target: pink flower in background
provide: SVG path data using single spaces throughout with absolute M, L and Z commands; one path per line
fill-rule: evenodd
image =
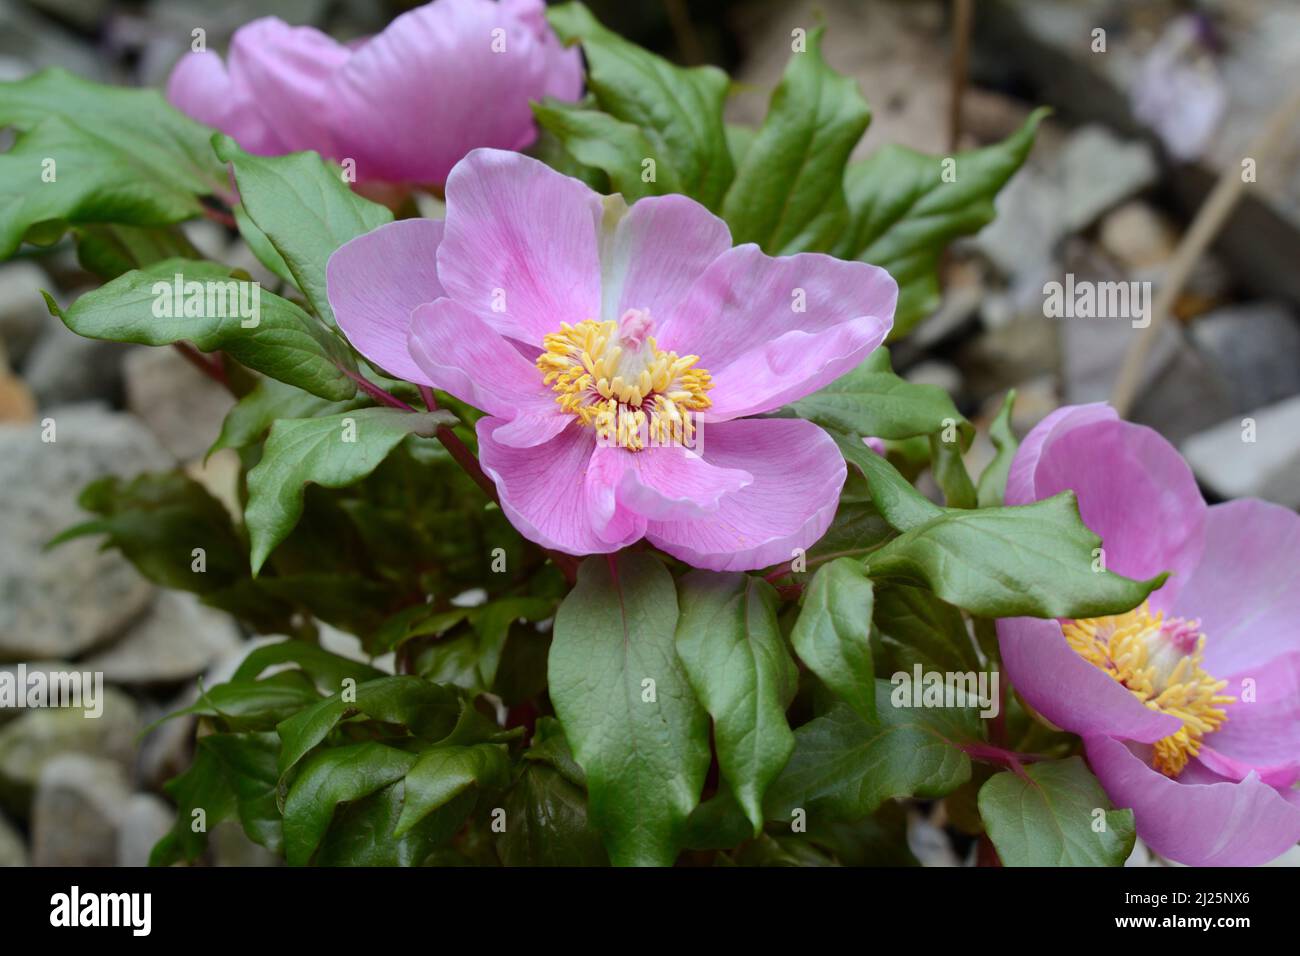
M 1168 570 L 1172 576 L 1143 606 L 1127 614 L 1082 621 L 1007 619 L 997 623 L 1006 674 L 1028 703 L 1051 722 L 1083 737 L 1090 764 L 1115 805 L 1134 809 L 1138 834 L 1154 851 L 1190 865 L 1253 865 L 1270 861 L 1300 839 L 1300 718 L 1300 515 L 1259 500 L 1243 500 L 1207 507 L 1185 462 L 1165 439 L 1150 429 L 1121 421 L 1110 407 L 1098 404 L 1062 408 L 1050 415 L 1027 436 L 1013 463 L 1006 493 L 1006 504 L 1026 504 L 1073 488 L 1085 524 L 1103 539 L 1107 570 L 1140 579 Z
M 341 329 L 364 356 L 396 376 L 444 390 L 487 413 L 477 424 L 480 462 L 498 489 L 503 510 L 523 535 L 546 547 L 577 555 L 615 551 L 642 538 L 698 568 L 748 570 L 790 559 L 793 548 L 807 548 L 824 533 L 835 512 L 847 469 L 835 443 L 814 424 L 794 418 L 750 419 L 808 394 L 854 368 L 883 341 L 891 326 L 898 286 L 882 268 L 817 254 L 772 258 L 751 244 L 733 248 L 727 226 L 702 206 L 680 194 L 645 198 L 629 207 L 518 153 L 477 149 L 456 166 L 446 184 L 446 223 L 419 219 L 394 222 L 344 244 L 327 263 L 328 295 Z
M 578 48 L 564 49 L 546 24 L 543 0 L 439 0 L 398 16 L 381 34 L 347 46 L 311 27 L 293 27 L 272 16 L 242 26 L 232 38 L 226 64 L 211 51 L 189 53 L 178 63 L 168 82 L 167 97 L 181 111 L 234 137 L 246 150 L 266 156 L 311 149 L 335 160 L 354 159 L 358 181 L 441 185 L 456 162 L 476 146 L 522 149 L 534 142 L 536 130 L 529 103 L 547 96 L 573 101 L 582 95 L 582 67 Z

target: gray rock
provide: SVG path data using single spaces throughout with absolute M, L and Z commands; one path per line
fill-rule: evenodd
M 121 343 L 84 338 L 71 331 L 58 320 L 52 320 L 32 349 L 23 370 L 23 376 L 42 408 L 65 404 L 99 400 L 115 403 L 122 393 L 122 362 L 130 347 Z
M 1191 340 L 1227 383 L 1235 412 L 1242 412 L 1270 404 L 1300 392 L 1300 322 L 1289 308 L 1281 303 L 1261 302 L 1220 308 L 1196 320 L 1190 327 Z
M 1064 228 L 1073 233 L 1086 228 L 1103 213 L 1152 184 L 1157 177 L 1158 169 L 1152 148 L 1143 141 L 1124 141 L 1103 126 L 1088 124 L 1070 135 L 1060 156 L 1058 175 L 1062 184 L 1065 202 L 1062 212 Z
M 1258 497 L 1292 508 L 1300 508 L 1300 481 L 1295 477 L 1300 471 L 1300 395 L 1283 402 L 1230 419 L 1191 437 L 1182 443 L 1181 450 L 1199 480 L 1225 498 Z M 1254 441 L 1247 441 L 1251 420 L 1254 427 Z
M 117 860 L 118 834 L 130 793 L 122 767 L 115 762 L 83 754 L 67 754 L 48 760 L 41 773 L 32 809 L 32 860 L 36 866 L 112 866 Z
M 119 640 L 85 659 L 83 666 L 88 669 L 102 671 L 109 682 L 127 685 L 173 683 L 190 678 L 202 672 L 213 663 L 238 649 L 241 642 L 240 633 L 230 617 L 203 605 L 191 594 L 174 591 L 161 591 L 146 615 Z
M 122 812 L 117 837 L 116 862 L 118 866 L 133 867 L 143 867 L 148 865 L 150 854 L 155 844 L 171 829 L 175 816 L 175 810 L 165 801 L 151 793 L 137 793 L 129 798 Z
M 168 780 L 186 771 L 192 759 L 193 743 L 197 720 L 192 716 L 178 716 L 165 721 L 149 732 L 142 740 L 137 761 L 137 780 L 140 786 L 158 789 Z M 190 688 L 175 701 L 162 708 L 146 713 L 144 722 L 148 724 L 190 705 L 197 698 L 193 688 Z
M 49 314 L 40 290 L 52 288 L 52 283 L 48 275 L 35 263 L 25 260 L 16 260 L 0 265 L 0 338 L 12 364 L 18 367 L 47 326 L 60 323 Z
M 15 828 L 0 813 L 0 868 L 7 867 L 20 867 L 30 865 L 26 846 L 21 836 Z
M 75 501 L 86 484 L 109 473 L 129 477 L 145 470 L 166 468 L 170 461 L 151 434 L 135 418 L 89 406 L 51 410 L 43 419 L 46 425 L 0 425 L 0 527 L 4 527 L 5 545 L 0 551 L 0 660 L 71 659 L 115 634 L 146 608 L 154 590 L 118 553 L 100 550 L 100 541 L 91 537 L 73 540 L 46 552 L 45 545 L 56 534 L 88 518 Z M 55 441 L 42 441 L 50 422 Z
M 201 457 L 218 434 L 225 415 L 233 404 L 233 399 L 227 390 L 192 365 L 173 349 L 140 347 L 130 351 L 125 359 L 124 372 L 127 407 L 146 423 L 166 449 L 183 462 Z
M 70 753 L 89 754 L 118 763 L 125 771 L 133 764 L 136 747 L 135 738 L 140 728 L 138 709 L 132 699 L 112 687 L 104 686 L 103 691 L 103 714 L 97 718 L 88 718 L 81 709 L 43 709 L 27 710 L 0 727 L 0 793 L 11 806 L 24 808 L 45 764 L 55 757 Z

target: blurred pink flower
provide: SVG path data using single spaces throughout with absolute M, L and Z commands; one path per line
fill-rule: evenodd
M 242 26 L 232 38 L 226 64 L 212 51 L 190 52 L 177 64 L 168 82 L 167 97 L 181 111 L 234 137 L 246 150 L 266 156 L 311 149 L 334 160 L 354 159 L 358 181 L 441 185 L 456 162 L 476 146 L 522 149 L 534 142 L 536 130 L 529 103 L 549 95 L 572 102 L 582 95 L 582 67 L 578 48 L 564 49 L 545 21 L 543 0 L 438 0 L 398 16 L 381 34 L 347 46 L 311 27 L 293 27 L 272 16 Z
M 394 375 L 444 390 L 487 413 L 477 424 L 480 462 L 498 489 L 503 510 L 524 536 L 548 548 L 577 555 L 615 551 L 642 538 L 694 566 L 722 570 L 753 569 L 784 561 L 822 536 L 835 512 L 847 468 L 834 442 L 814 424 L 795 418 L 750 419 L 813 392 L 856 366 L 882 342 L 891 327 L 898 286 L 882 268 L 814 253 L 774 258 L 750 244 L 732 248 L 728 226 L 702 206 L 681 194 L 644 198 L 630 207 L 521 154 L 476 149 L 453 170 L 446 185 L 446 223 L 420 219 L 394 222 L 344 244 L 327 263 L 328 295 L 340 327 L 363 355 Z
M 1253 865 L 1268 862 L 1300 841 L 1300 721 L 1300 594 L 1295 570 L 1300 564 L 1300 515 L 1273 504 L 1247 498 L 1207 508 L 1187 465 L 1167 441 L 1151 429 L 1121 421 L 1108 405 L 1062 407 L 1027 435 L 1013 462 L 1006 493 L 1007 505 L 1026 504 L 1073 488 L 1085 524 L 1103 539 L 1106 570 L 1139 579 L 1170 571 L 1171 577 L 1142 607 L 1123 615 L 1077 622 L 1016 618 L 997 622 L 1006 675 L 1028 703 L 1053 724 L 1083 736 L 1089 762 L 1114 804 L 1134 810 L 1138 834 L 1154 851 L 1190 865 Z

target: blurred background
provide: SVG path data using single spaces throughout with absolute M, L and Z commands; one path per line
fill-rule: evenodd
M 828 25 L 823 51 L 833 68 L 855 78 L 874 111 L 857 156 L 893 142 L 939 156 L 1004 139 L 1041 103 L 1054 108 L 1026 165 L 998 197 L 996 222 L 951 249 L 944 261 L 942 307 L 893 349 L 895 366 L 910 379 L 943 386 L 977 425 L 985 427 L 1009 387 L 1019 392 L 1012 423 L 1020 435 L 1058 405 L 1108 399 L 1139 334 L 1127 321 L 1048 318 L 1043 286 L 1070 273 L 1079 281 L 1176 281 L 1168 321 L 1150 331 L 1127 415 L 1158 430 L 1181 447 L 1210 501 L 1250 494 L 1300 508 L 1300 122 L 1285 107 L 1300 92 L 1300 5 L 1293 0 L 825 0 L 587 1 L 607 26 L 682 63 L 715 63 L 734 75 L 730 121 L 757 125 L 789 56 L 791 29 Z M 173 817 L 160 785 L 188 764 L 194 721 L 180 718 L 142 735 L 151 721 L 193 700 L 195 679 L 220 682 L 256 639 L 184 593 L 160 591 L 92 537 L 43 551 L 51 536 L 84 519 L 75 497 L 91 479 L 184 465 L 215 494 L 233 506 L 234 452 L 202 461 L 229 405 L 228 395 L 174 352 L 79 339 L 46 312 L 40 289 L 66 304 L 95 284 L 68 242 L 0 265 L 0 666 L 100 671 L 106 680 L 104 715 L 87 721 L 76 711 L 0 709 L 0 865 L 141 865 Z M 199 25 L 219 52 L 238 25 L 263 14 L 320 27 L 343 39 L 375 32 L 410 4 L 353 0 L 121 2 L 117 0 L 0 0 L 0 80 L 56 65 L 101 82 L 160 87 Z M 204 220 L 187 228 L 199 250 L 269 281 L 247 248 L 221 226 Z M 909 835 L 915 857 L 933 866 L 961 864 L 943 818 L 915 814 Z M 221 865 L 271 862 L 235 825 L 223 824 L 213 833 L 213 862 Z M 1236 201 L 1191 227 L 1220 179 L 1238 181 Z M 42 455 L 30 436 L 57 410 L 61 455 Z M 331 650 L 358 653 L 347 635 L 326 633 Z M 983 438 L 970 451 L 972 470 L 992 455 Z M 1253 182 L 1240 183 L 1246 158 L 1258 160 Z M 1255 422 L 1257 441 L 1243 442 L 1245 419 Z

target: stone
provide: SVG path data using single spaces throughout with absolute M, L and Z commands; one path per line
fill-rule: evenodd
M 1057 320 L 1031 314 L 1022 316 L 992 329 L 961 348 L 956 357 L 967 392 L 976 401 L 982 401 L 990 395 L 1001 395 L 1019 382 L 1056 370 L 1060 363 L 1058 336 L 1062 334 Z
M 1222 307 L 1199 318 L 1190 325 L 1190 339 L 1207 361 L 1227 383 L 1234 412 L 1241 412 L 1271 404 L 1300 392 L 1300 322 L 1290 308 L 1280 302 L 1259 302 Z
M 122 343 L 85 338 L 73 332 L 56 319 L 48 325 L 33 348 L 23 368 L 23 376 L 42 407 L 101 400 L 117 405 L 122 393 L 122 361 L 131 347 Z
M 82 754 L 65 754 L 49 760 L 41 772 L 32 808 L 32 859 L 35 866 L 111 866 L 116 863 L 119 830 L 130 792 L 121 766 L 113 761 Z
M 55 535 L 89 518 L 76 501 L 86 484 L 109 473 L 128 478 L 145 470 L 167 468 L 170 460 L 150 432 L 133 417 L 83 405 L 52 410 L 36 425 L 0 425 L 0 527 L 4 528 L 4 547 L 0 551 L 0 660 L 72 659 L 116 634 L 147 607 L 155 589 L 117 552 L 100 550 L 101 541 L 94 537 L 77 538 L 48 551 L 44 547 Z
M 909 810 L 907 822 L 907 839 L 908 847 L 922 866 L 937 867 L 954 867 L 962 865 L 946 832 L 928 820 L 915 810 Z
M 150 854 L 155 844 L 171 830 L 175 817 L 175 810 L 165 801 L 151 793 L 136 793 L 129 798 L 121 812 L 116 845 L 116 865 L 126 867 L 148 867 Z
M 1102 125 L 1090 124 L 1077 129 L 1069 136 L 1061 153 L 1057 172 L 1064 191 L 1063 224 L 1066 232 L 1076 232 L 1087 228 L 1103 213 L 1155 182 L 1159 170 L 1152 148 L 1142 140 L 1125 141 Z
M 165 590 L 160 592 L 145 616 L 113 644 L 92 654 L 83 661 L 83 668 L 103 672 L 105 680 L 121 685 L 146 685 L 184 681 L 201 673 L 213 663 L 238 649 L 241 642 L 240 631 L 229 616 L 201 604 L 194 595 L 184 592 Z
M 1300 470 L 1300 395 L 1285 401 L 1232 418 L 1188 438 L 1181 445 L 1181 450 L 1200 482 L 1224 498 L 1259 497 L 1294 509 L 1300 507 L 1300 481 L 1296 477 Z M 1253 441 L 1247 441 L 1252 421 L 1254 429 Z
M 22 837 L 14 826 L 0 813 L 0 868 L 9 867 L 22 867 L 30 865 L 26 845 Z
M 15 366 L 19 366 L 48 325 L 60 323 L 49 312 L 40 291 L 53 287 L 52 279 L 36 264 L 27 260 L 15 260 L 0 265 L 0 340 L 8 354 L 10 362 Z
M 1133 200 L 1120 206 L 1106 215 L 1101 221 L 1098 239 L 1103 250 L 1128 270 L 1147 270 L 1166 263 L 1174 253 L 1177 237 L 1173 227 L 1159 211 L 1141 200 Z
M 118 763 L 126 771 L 133 765 L 136 748 L 135 738 L 141 727 L 138 709 L 132 698 L 107 685 L 103 689 L 104 711 L 99 718 L 88 718 L 81 709 L 53 708 L 26 710 L 0 727 L 0 794 L 9 805 L 25 808 L 27 799 L 37 785 L 43 766 L 55 757 L 70 753 L 88 754 Z
M 224 387 L 204 374 L 172 348 L 137 347 L 128 353 L 124 362 L 126 406 L 151 429 L 165 448 L 183 462 L 201 458 L 219 432 L 223 419 L 235 401 Z

